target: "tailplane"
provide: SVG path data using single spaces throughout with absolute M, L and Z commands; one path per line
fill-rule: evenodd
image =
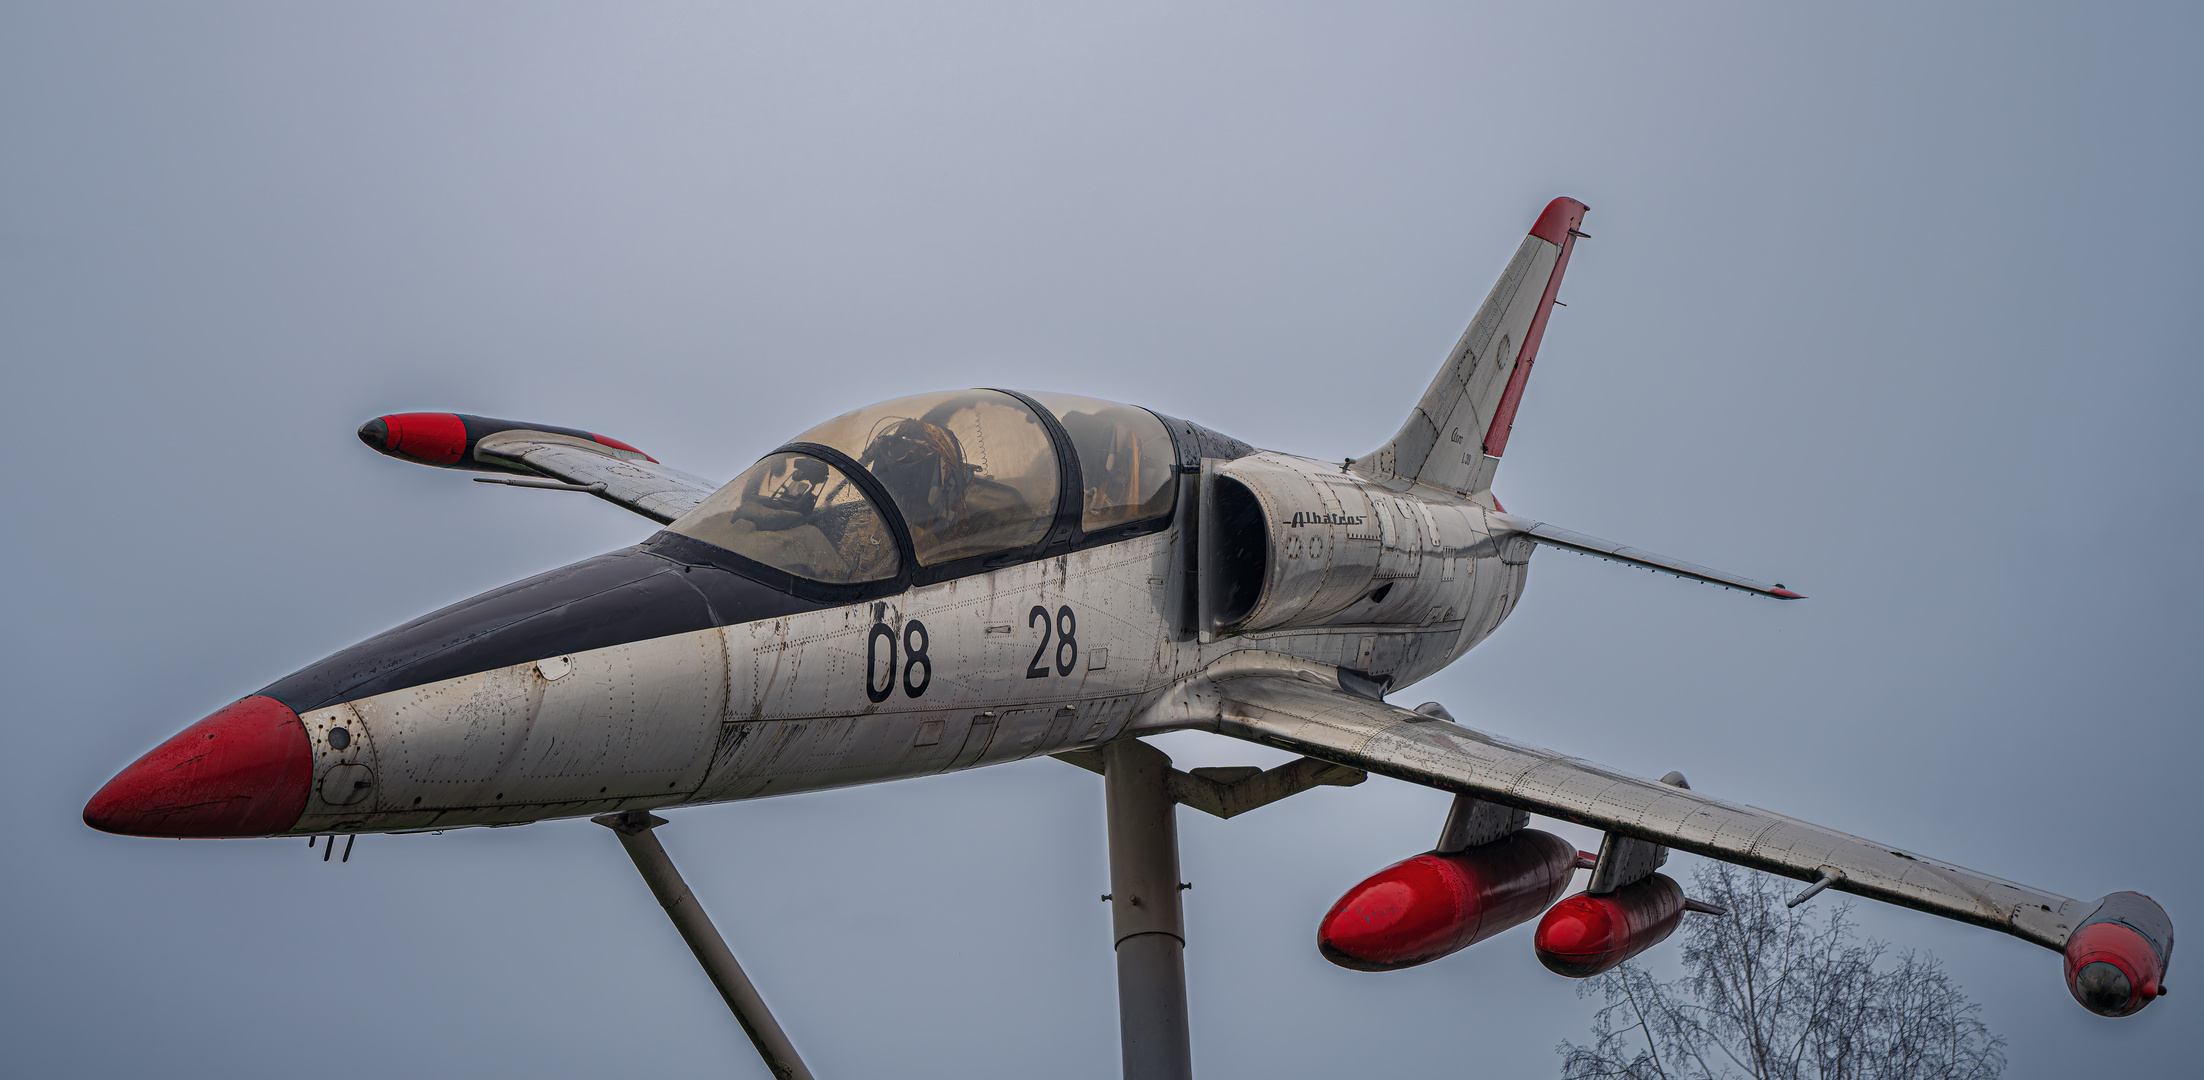
M 1506 443 L 1572 248 L 1587 206 L 1564 196 L 1549 203 L 1399 434 L 1380 450 L 1353 463 L 1355 470 L 1378 480 L 1405 479 L 1471 496 L 1488 490 Z

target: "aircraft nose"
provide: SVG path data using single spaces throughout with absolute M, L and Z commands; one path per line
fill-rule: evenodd
M 313 757 L 304 726 L 295 711 L 271 698 L 256 694 L 228 706 L 183 730 L 117 774 L 85 806 L 82 817 L 90 827 L 116 834 L 155 837 L 234 837 L 270 835 L 291 827 L 303 812 L 310 789 Z

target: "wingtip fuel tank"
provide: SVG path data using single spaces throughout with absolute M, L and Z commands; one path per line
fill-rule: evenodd
M 381 415 L 363 423 L 356 433 L 365 445 L 387 456 L 419 464 L 477 471 L 510 472 L 520 471 L 502 463 L 478 459 L 474 453 L 477 444 L 487 436 L 509 431 L 536 431 L 562 436 L 595 446 L 608 455 L 657 462 L 648 455 L 621 440 L 579 429 L 444 412 L 416 412 Z
M 2166 993 L 2164 978 L 2173 944 L 2172 925 L 2164 910 L 2148 897 L 2132 891 L 2109 894 L 2072 934 L 2063 951 L 2065 979 L 2075 1000 L 2090 1011 L 2110 1018 L 2131 1015 Z

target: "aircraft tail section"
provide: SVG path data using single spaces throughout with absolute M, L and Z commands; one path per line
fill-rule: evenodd
M 1502 454 L 1573 246 L 1587 206 L 1565 196 L 1549 203 L 1415 409 L 1391 443 L 1354 463 L 1355 470 L 1376 479 L 1406 479 L 1468 495 L 1488 490 Z

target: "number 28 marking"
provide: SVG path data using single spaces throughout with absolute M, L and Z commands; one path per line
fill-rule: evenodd
M 1029 629 L 1037 622 L 1042 630 L 1042 638 L 1026 671 L 1026 678 L 1046 678 L 1049 674 L 1049 650 L 1052 634 L 1055 640 L 1054 667 L 1058 676 L 1070 676 L 1076 664 L 1078 652 L 1075 615 L 1068 605 L 1059 607 L 1053 619 L 1045 606 L 1037 605 L 1029 610 L 1028 623 Z

